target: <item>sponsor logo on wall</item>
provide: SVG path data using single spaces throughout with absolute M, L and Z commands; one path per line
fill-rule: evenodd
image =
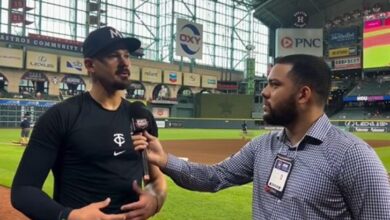
M 178 85 L 182 84 L 182 72 L 171 71 L 169 70 L 164 70 L 163 82 L 167 84 Z
M 48 58 L 46 56 L 42 55 L 43 56 L 39 56 L 34 60 L 30 61 L 30 65 L 32 66 L 48 68 L 54 68 L 54 64 L 48 62 Z
M 84 66 L 83 59 L 79 57 L 63 56 L 61 56 L 61 62 L 60 71 L 64 73 L 79 74 L 83 75 L 87 75 L 87 71 Z
M 184 127 L 184 122 L 182 121 L 168 121 L 167 123 L 167 127 L 176 128 L 180 128 Z
M 0 48 L 0 65 L 2 66 L 11 67 L 22 68 L 23 66 L 23 51 L 18 49 Z
M 288 37 L 283 37 L 285 38 L 282 38 L 280 42 L 282 47 L 285 48 L 291 48 L 293 47 L 293 43 L 294 43 L 292 38 Z
M 172 72 L 170 73 L 169 74 L 169 81 L 175 83 L 177 82 L 177 73 L 173 72 Z
M 370 128 L 371 132 L 384 132 L 387 130 L 384 128 L 371 128 L 371 130 Z
M 379 121 L 346 121 L 345 124 L 345 126 L 350 127 L 350 126 L 355 127 L 386 127 L 390 125 L 390 123 L 389 122 Z
M 162 79 L 161 76 L 161 70 L 157 69 L 149 68 L 143 68 L 142 71 L 142 81 L 158 83 L 160 83 Z
M 74 62 L 70 61 L 66 61 L 66 66 L 71 69 L 76 69 L 74 70 L 81 71 L 82 69 L 82 63 L 78 61 L 72 61 Z
M 345 48 L 330 49 L 328 52 L 328 57 L 331 58 L 343 57 L 350 56 L 356 56 L 357 54 L 357 48 L 355 47 L 343 47 Z
M 165 128 L 165 121 L 160 120 L 156 120 L 157 127 L 160 128 Z
M 207 88 L 217 88 L 217 78 L 216 76 L 202 75 L 202 87 Z
M 342 123 L 339 125 L 349 128 L 350 131 L 365 132 L 390 132 L 390 122 L 382 121 L 346 121 Z
M 358 56 L 354 57 L 342 58 L 333 60 L 333 69 L 335 70 L 350 69 L 354 69 L 361 68 L 361 58 Z
M 57 56 L 53 54 L 49 54 L 45 53 L 28 51 L 27 54 L 27 63 L 26 68 L 29 69 L 40 70 L 57 72 Z
M 216 84 L 217 83 L 216 79 L 208 79 L 207 82 L 209 84 Z
M 183 81 L 183 85 L 198 87 L 201 85 L 200 76 L 200 75 L 193 73 L 184 73 L 183 75 L 184 79 Z
M 152 109 L 152 113 L 155 118 L 168 118 L 170 114 L 169 108 L 163 108 L 157 107 L 153 107 Z
M 332 29 L 329 31 L 328 38 L 328 44 L 329 46 L 346 45 L 356 43 L 358 42 L 358 38 L 359 34 L 358 31 L 358 27 L 354 26 L 355 27 L 342 28 Z

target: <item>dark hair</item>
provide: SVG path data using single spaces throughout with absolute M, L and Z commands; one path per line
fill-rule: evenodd
M 307 85 L 318 94 L 319 100 L 317 100 L 321 103 L 326 104 L 329 96 L 331 84 L 331 71 L 330 69 L 323 59 L 312 55 L 296 54 L 298 55 L 292 55 L 281 57 L 276 60 L 275 64 L 291 64 L 292 68 L 289 73 L 289 75 L 295 82 L 298 86 Z

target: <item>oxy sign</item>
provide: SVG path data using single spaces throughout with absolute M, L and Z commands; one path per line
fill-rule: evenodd
M 276 52 L 276 57 L 284 56 L 294 54 L 307 54 L 322 57 L 323 55 L 323 29 L 304 29 L 302 28 L 298 29 L 286 28 L 276 29 L 276 46 L 275 44 Z
M 176 27 L 176 55 L 183 56 L 191 58 L 202 59 L 202 55 L 203 51 L 202 49 L 203 45 L 203 25 L 191 22 L 184 19 L 177 18 Z

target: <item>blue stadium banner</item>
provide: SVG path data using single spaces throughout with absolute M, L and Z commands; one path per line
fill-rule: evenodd
M 380 96 L 382 95 L 378 95 L 376 96 L 347 96 L 343 98 L 343 101 L 346 102 L 359 102 L 357 101 L 364 102 L 368 102 L 385 101 L 390 101 L 390 96 L 388 95 Z
M 27 106 L 44 107 L 50 107 L 52 106 L 57 103 L 53 101 L 47 101 L 29 100 L 24 100 L 6 99 L 0 99 L 0 105 L 13 106 Z
M 351 26 L 353 27 L 342 28 L 338 28 L 332 29 L 329 31 L 327 39 L 328 39 L 328 43 L 329 47 L 337 46 L 342 45 L 348 45 L 353 44 L 358 42 L 358 38 L 359 34 L 357 26 Z

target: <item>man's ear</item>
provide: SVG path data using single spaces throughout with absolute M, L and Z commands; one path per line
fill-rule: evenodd
M 309 100 L 313 98 L 312 95 L 313 97 L 312 89 L 308 86 L 302 86 L 304 87 L 300 88 L 299 92 L 298 95 L 299 93 L 298 99 L 298 103 L 305 103 L 309 102 Z
M 84 64 L 86 68 L 88 73 L 94 72 L 94 65 L 93 60 L 89 58 L 85 58 L 84 60 Z

